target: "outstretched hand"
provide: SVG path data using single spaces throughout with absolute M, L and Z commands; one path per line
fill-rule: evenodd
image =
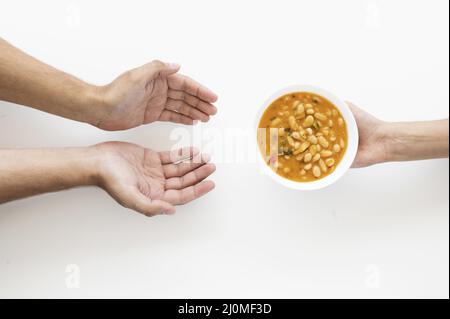
M 127 72 L 120 76 L 110 84 L 99 88 L 104 111 L 95 124 L 99 128 L 112 131 L 123 130 L 158 121 L 164 121 L 191 125 L 196 121 L 207 122 L 211 116 L 217 113 L 217 109 L 212 103 L 217 102 L 217 95 L 207 88 L 186 76 L 178 74 L 180 65 L 168 64 L 158 61 L 154 61 L 145 65 Z
M 200 154 L 196 149 L 188 148 L 178 150 L 171 152 L 163 152 L 159 153 L 133 144 L 118 142 L 109 142 L 94 146 L 102 155 L 102 162 L 100 170 L 101 181 L 100 186 L 106 190 L 119 204 L 148 216 L 152 216 L 160 214 L 172 214 L 176 211 L 174 206 L 188 203 L 204 195 L 215 188 L 213 181 L 203 181 L 215 171 L 215 165 L 209 163 L 209 157 L 204 154 Z

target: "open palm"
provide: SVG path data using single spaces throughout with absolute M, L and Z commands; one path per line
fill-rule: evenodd
M 102 88 L 102 99 L 105 106 L 105 111 L 97 124 L 99 128 L 107 130 L 123 130 L 158 121 L 164 121 L 192 125 L 196 120 L 207 122 L 211 115 L 216 114 L 217 110 L 213 104 L 218 98 L 213 92 L 186 76 L 178 74 L 179 66 L 158 61 L 154 61 L 143 66 L 124 73 L 110 84 Z
M 103 154 L 101 168 L 101 185 L 119 204 L 148 216 L 163 214 L 171 214 L 175 212 L 174 205 L 180 205 L 185 204 L 202 196 L 210 191 L 215 187 L 213 182 L 204 180 L 215 171 L 215 165 L 206 163 L 210 160 L 206 156 L 198 153 L 198 151 L 192 148 L 181 149 L 173 152 L 156 152 L 133 144 L 118 142 L 109 142 L 95 146 Z

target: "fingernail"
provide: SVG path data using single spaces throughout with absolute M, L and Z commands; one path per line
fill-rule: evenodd
M 180 68 L 180 64 L 176 63 L 169 63 L 167 64 L 169 68 L 174 69 Z

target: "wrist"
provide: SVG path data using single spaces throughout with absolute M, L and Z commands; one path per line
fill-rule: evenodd
M 383 130 L 383 142 L 385 150 L 385 162 L 403 161 L 403 155 L 405 152 L 406 144 L 404 138 L 406 137 L 402 123 L 389 122 L 391 123 L 385 123 L 385 126 Z
M 74 156 L 74 163 L 72 164 L 74 167 L 76 172 L 77 178 L 76 184 L 83 186 L 100 186 L 101 182 L 101 171 L 102 155 L 95 146 L 90 146 L 92 147 L 80 148 L 77 152 L 77 156 Z
M 108 108 L 105 101 L 104 96 L 104 87 L 94 85 L 86 84 L 83 93 L 83 99 L 85 102 L 84 108 L 86 111 L 87 116 L 85 122 L 96 127 L 98 127 L 100 123 L 105 117 Z
M 377 128 L 375 132 L 376 149 L 377 149 L 379 153 L 376 160 L 375 164 L 379 164 L 392 161 L 393 148 L 395 144 L 393 141 L 393 133 L 395 130 L 395 123 L 385 122 L 380 121 Z

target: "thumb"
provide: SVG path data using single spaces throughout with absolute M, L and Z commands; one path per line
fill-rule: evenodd
M 164 68 L 161 70 L 161 74 L 165 76 L 168 76 L 177 73 L 180 69 L 181 66 L 179 64 L 175 63 L 166 63 Z
M 178 72 L 180 68 L 180 65 L 175 63 L 165 63 L 158 60 L 155 60 L 151 62 L 144 66 L 145 70 L 150 73 L 153 77 L 161 76 L 166 77 L 170 75 L 174 74 Z

